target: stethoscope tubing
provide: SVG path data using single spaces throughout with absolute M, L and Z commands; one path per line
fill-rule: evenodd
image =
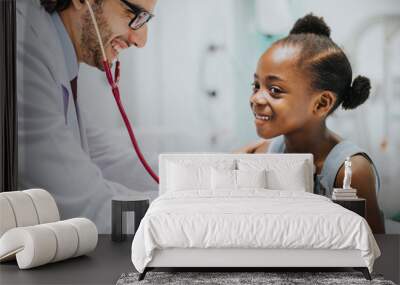
M 104 70 L 105 70 L 107 78 L 109 83 L 112 88 L 112 92 L 117 105 L 127 130 L 132 144 L 142 164 L 151 177 L 159 184 L 159 178 L 156 173 L 155 173 L 147 162 L 142 153 L 135 136 L 129 119 L 126 113 L 124 108 L 120 97 L 120 93 L 118 85 L 113 81 L 111 70 L 109 66 L 108 61 L 103 61 Z M 119 71 L 118 72 L 119 66 L 119 60 L 116 67 L 116 76 L 118 75 Z
M 151 177 L 159 184 L 159 176 L 155 173 L 147 162 L 143 154 L 142 153 L 134 133 L 132 126 L 123 106 L 120 96 L 120 91 L 118 86 L 116 82 L 120 76 L 120 63 L 118 59 L 117 61 L 115 71 L 115 77 L 113 78 L 112 74 L 105 51 L 100 32 L 92 9 L 90 3 L 86 0 L 86 3 L 88 7 L 95 29 L 101 49 L 103 57 L 103 65 L 106 76 L 109 83 L 111 87 L 113 95 L 129 135 L 132 145 L 142 164 Z

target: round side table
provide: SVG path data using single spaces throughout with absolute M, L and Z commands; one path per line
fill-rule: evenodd
M 150 200 L 149 198 L 145 198 L 129 197 L 121 197 L 119 196 L 112 199 L 112 215 L 111 219 L 112 225 L 112 241 L 122 241 L 126 239 L 126 231 L 127 225 L 126 216 L 126 212 L 134 212 L 134 235 L 138 228 L 140 223 L 146 212 L 149 206 Z

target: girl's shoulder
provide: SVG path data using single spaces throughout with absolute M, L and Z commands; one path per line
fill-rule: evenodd
M 342 140 L 329 153 L 324 162 L 321 173 L 321 182 L 323 186 L 330 190 L 334 187 L 342 187 L 344 175 L 344 164 L 347 157 L 351 158 L 352 165 L 353 181 L 365 182 L 371 185 L 378 191 L 380 187 L 379 175 L 376 167 L 370 155 L 362 148 L 353 142 L 348 140 Z
M 375 187 L 375 175 L 373 166 L 371 161 L 361 153 L 360 154 L 356 154 L 351 157 L 352 181 L 353 186 L 357 185 L 358 186 L 362 185 L 366 185 Z M 345 167 L 343 162 L 337 173 L 334 185 L 335 188 L 342 188 L 345 174 Z M 364 187 L 358 187 L 362 189 L 366 187 Z

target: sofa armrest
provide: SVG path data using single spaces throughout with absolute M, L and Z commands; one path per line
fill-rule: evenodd
M 0 262 L 16 258 L 18 265 L 20 269 L 26 269 L 86 254 L 94 249 L 97 245 L 98 235 L 97 229 L 93 222 L 85 218 L 75 218 L 67 220 L 25 227 L 19 227 L 8 230 L 0 239 Z

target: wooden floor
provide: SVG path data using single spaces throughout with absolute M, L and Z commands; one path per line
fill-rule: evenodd
M 132 237 L 123 242 L 119 243 L 112 242 L 110 235 L 100 235 L 98 245 L 95 251 L 88 255 L 28 270 L 19 270 L 15 262 L 11 262 L 0 264 L 0 285 L 13 284 L 13 285 L 20 284 L 115 284 L 119 277 L 122 273 L 134 271 L 130 256 L 131 241 Z M 394 281 L 396 283 L 400 283 L 400 235 L 377 235 L 376 239 L 382 252 L 382 256 L 376 262 L 374 268 L 374 272 L 383 274 L 386 279 Z M 344 270 L 338 268 L 338 272 Z M 330 272 L 336 269 L 329 269 Z

